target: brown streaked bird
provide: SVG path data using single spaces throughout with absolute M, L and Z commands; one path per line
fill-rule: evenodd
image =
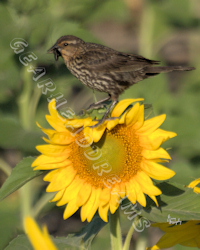
M 66 65 L 72 74 L 76 77 L 85 85 L 95 90 L 108 93 L 108 97 L 90 106 L 93 108 L 97 107 L 107 100 L 111 99 L 112 103 L 105 113 L 103 117 L 94 127 L 99 125 L 104 122 L 107 116 L 111 110 L 118 101 L 118 98 L 121 93 L 132 85 L 147 78 L 154 76 L 160 73 L 164 73 L 174 71 L 189 71 L 195 69 L 194 67 L 174 66 L 157 66 L 160 61 L 150 60 L 139 55 L 129 54 L 120 52 L 99 44 L 85 42 L 79 38 L 71 35 L 67 35 L 59 38 L 55 44 L 48 50 L 48 53 L 53 53 L 56 61 L 57 61 L 60 55 L 63 58 Z

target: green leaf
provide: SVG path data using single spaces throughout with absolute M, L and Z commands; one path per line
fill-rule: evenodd
M 34 159 L 33 157 L 29 157 L 25 158 L 19 163 L 15 166 L 11 173 L 11 174 L 6 180 L 0 190 L 0 200 L 2 200 L 9 195 L 20 188 L 21 187 L 26 183 L 32 179 L 42 174 L 44 172 L 42 171 L 33 171 L 33 168 L 32 170 L 31 165 Z
M 1 118 L 0 121 L 0 146 L 4 148 L 14 148 L 22 150 L 26 152 L 37 153 L 38 153 L 35 148 L 35 146 L 39 144 L 43 144 L 41 137 L 42 134 L 31 131 L 27 131 L 22 128 L 14 119 L 8 118 Z
M 0 249 L 5 249 L 9 242 L 13 237 L 13 235 L 16 235 L 16 228 L 19 228 L 19 225 L 21 225 L 21 217 L 16 215 L 18 215 L 21 213 L 19 203 L 20 202 L 19 199 L 16 199 L 12 197 L 11 199 L 5 199 L 5 200 L 1 202 L 0 209 L 0 222 L 1 220 L 0 229 Z
M 146 208 L 142 208 L 140 215 L 154 222 L 167 222 L 169 214 L 171 218 L 176 218 L 176 220 L 180 219 L 181 221 L 194 220 L 200 220 L 200 195 L 193 192 L 193 190 L 184 186 L 184 185 L 173 183 L 168 182 L 164 182 L 157 185 L 157 187 L 163 192 L 157 199 L 159 204 L 158 208 L 153 202 L 148 199 L 148 204 Z
M 72 242 L 79 242 L 79 246 L 80 245 L 84 246 L 84 249 L 88 249 L 91 243 L 94 238 L 98 233 L 107 223 L 102 220 L 97 214 L 95 217 L 93 217 L 92 221 L 85 226 L 81 231 L 81 232 L 71 235 L 70 234 L 67 238 L 68 240 L 72 240 Z
M 26 235 L 19 235 L 14 239 L 9 243 L 9 244 L 4 250 L 31 250 L 33 249 Z
M 25 235 L 19 235 L 14 239 L 13 239 L 5 249 L 6 250 L 32 250 L 33 248 L 30 243 L 28 237 Z M 74 238 L 74 243 L 68 242 L 68 239 L 66 238 L 55 238 L 51 237 L 52 240 L 58 249 L 63 250 L 63 249 L 67 250 L 71 250 L 86 249 L 80 246 L 79 247 L 79 242 L 76 242 Z

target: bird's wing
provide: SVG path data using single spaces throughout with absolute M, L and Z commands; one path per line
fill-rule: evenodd
M 102 47 L 97 49 L 95 48 L 88 51 L 85 51 L 82 55 L 82 59 L 84 64 L 91 70 L 93 70 L 101 72 L 125 72 L 136 71 L 148 66 L 157 64 L 160 62 L 156 61 L 150 60 L 138 55 L 134 55 L 123 53 L 121 53 L 103 46 Z

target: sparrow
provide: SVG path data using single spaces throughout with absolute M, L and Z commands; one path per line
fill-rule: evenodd
M 119 95 L 123 93 L 128 88 L 138 82 L 157 75 L 160 73 L 165 73 L 173 71 L 187 71 L 194 70 L 194 67 L 178 66 L 156 66 L 160 63 L 159 61 L 147 59 L 139 55 L 120 52 L 105 46 L 95 43 L 85 42 L 81 39 L 72 35 L 66 35 L 59 38 L 56 42 L 47 52 L 49 53 L 53 53 L 56 61 L 61 57 L 62 57 L 66 66 L 72 74 L 86 86 L 94 90 L 108 93 L 108 97 L 94 104 L 90 105 L 89 109 L 101 107 L 102 103 L 108 100 L 112 100 L 111 106 L 107 109 L 101 120 L 95 125 L 92 127 L 97 127 L 105 121 L 109 113 L 118 101 Z

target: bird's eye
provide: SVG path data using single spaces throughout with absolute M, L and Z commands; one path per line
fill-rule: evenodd
M 68 44 L 69 43 L 64 43 L 64 46 L 67 46 Z

